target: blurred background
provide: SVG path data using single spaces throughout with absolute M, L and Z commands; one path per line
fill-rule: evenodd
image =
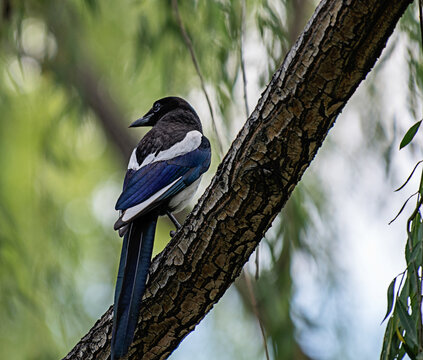
M 245 0 L 181 1 L 178 9 L 175 1 L 49 0 L 0 0 L 0 359 L 55 359 L 63 357 L 111 305 L 122 239 L 112 229 L 116 216 L 114 204 L 119 195 L 130 152 L 142 136 L 142 130 L 127 128 L 130 123 L 145 113 L 158 98 L 174 94 L 188 99 L 198 112 L 213 147 L 212 167 L 204 178 L 197 197 L 204 191 L 217 167 L 271 77 L 315 9 L 317 0 Z M 253 254 L 241 277 L 172 355 L 170 359 L 266 359 L 258 316 L 263 326 L 270 359 L 378 359 L 385 327 L 381 322 L 386 312 L 386 290 L 393 277 L 404 270 L 405 222 L 414 206 L 410 204 L 392 225 L 388 225 L 407 197 L 418 189 L 418 175 L 399 193 L 392 192 L 406 180 L 415 163 L 422 158 L 422 138 L 399 152 L 398 146 L 406 130 L 421 117 L 423 72 L 417 7 L 411 6 L 402 19 L 378 63 L 345 108 L 308 171 L 260 245 L 259 255 Z M 161 251 L 169 239 L 170 222 L 162 218 L 156 238 L 155 253 Z M 200 73 L 196 70 L 189 50 L 194 50 Z M 204 91 L 210 98 L 214 122 Z M 182 222 L 187 212 L 177 216 Z

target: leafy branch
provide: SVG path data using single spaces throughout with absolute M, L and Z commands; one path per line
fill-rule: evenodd
M 413 197 L 417 195 L 416 206 L 407 221 L 407 241 L 405 251 L 405 255 L 407 267 L 405 271 L 393 279 L 387 290 L 388 305 L 387 312 L 384 320 L 391 314 L 386 328 L 381 355 L 381 359 L 402 359 L 406 354 L 412 359 L 423 360 L 423 336 L 422 291 L 423 249 L 423 224 L 421 212 L 423 201 L 423 169 L 422 171 L 419 188 L 416 192 L 407 199 L 397 216 L 391 222 L 395 220 L 403 210 L 408 201 Z M 407 146 L 413 139 L 420 125 L 421 121 L 419 121 L 408 130 L 401 142 L 400 148 Z M 423 161 L 419 161 L 406 181 L 397 191 L 403 188 L 409 181 L 415 172 L 416 168 Z M 401 281 L 395 297 L 395 286 L 397 278 L 402 275 Z

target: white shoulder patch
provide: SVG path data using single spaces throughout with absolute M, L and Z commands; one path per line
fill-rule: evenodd
M 128 164 L 128 170 L 130 169 L 134 170 L 138 170 L 140 168 L 140 164 L 139 166 L 136 155 L 136 148 L 135 148 L 132 153 Z
M 167 160 L 183 155 L 192 151 L 196 149 L 201 145 L 202 135 L 199 131 L 195 130 L 187 133 L 183 140 L 175 144 L 170 148 L 160 152 L 155 156 L 152 154 L 148 155 L 138 169 L 144 166 L 154 162 L 160 161 Z
M 128 168 L 136 171 L 145 166 L 149 164 L 154 162 L 167 160 L 183 155 L 192 151 L 196 149 L 201 145 L 202 135 L 199 131 L 195 130 L 187 133 L 183 140 L 175 144 L 170 148 L 160 152 L 157 155 L 151 154 L 148 155 L 141 164 L 138 163 L 136 155 L 136 147 L 132 153 L 129 161 Z

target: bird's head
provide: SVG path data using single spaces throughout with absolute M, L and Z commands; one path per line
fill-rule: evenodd
M 173 111 L 178 109 L 185 110 L 191 112 L 197 116 L 194 110 L 188 102 L 181 98 L 177 97 L 166 97 L 159 100 L 155 101 L 151 109 L 142 117 L 133 122 L 129 127 L 153 126 L 162 118 L 167 114 Z

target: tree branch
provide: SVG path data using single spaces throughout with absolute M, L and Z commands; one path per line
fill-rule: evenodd
M 168 357 L 181 341 L 201 320 L 221 297 L 239 274 L 243 266 L 287 200 L 321 145 L 339 113 L 376 61 L 399 19 L 412 0 L 322 0 L 297 42 L 275 74 L 251 115 L 233 143 L 206 192 L 168 246 L 153 261 L 133 345 L 127 358 L 162 359 Z M 68 355 L 65 359 L 105 359 L 109 356 L 112 324 L 112 307 Z

